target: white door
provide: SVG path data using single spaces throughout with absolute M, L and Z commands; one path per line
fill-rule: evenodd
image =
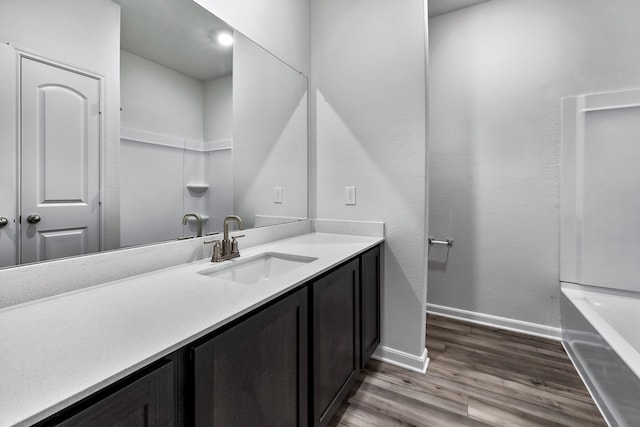
M 21 262 L 25 263 L 96 252 L 100 246 L 100 202 L 99 198 L 100 162 L 100 81 L 95 78 L 28 58 L 21 57 L 20 123 L 21 139 Z

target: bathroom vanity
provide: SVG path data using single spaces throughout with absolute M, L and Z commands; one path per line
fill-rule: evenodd
M 111 425 L 118 420 L 129 425 L 326 425 L 350 389 L 356 377 L 380 341 L 380 276 L 381 238 L 311 233 L 246 249 L 240 258 L 216 264 L 202 260 L 0 310 L 0 332 L 9 339 L 1 343 L 0 425 Z M 251 274 L 257 274 L 258 282 L 249 285 Z M 259 269 L 248 268 L 250 264 L 260 265 Z

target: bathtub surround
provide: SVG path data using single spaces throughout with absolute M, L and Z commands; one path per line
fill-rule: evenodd
M 428 137 L 430 154 L 431 207 L 429 229 L 434 236 L 454 238 L 455 244 L 450 250 L 437 246 L 430 249 L 429 303 L 470 313 L 474 316 L 495 316 L 507 322 L 513 320 L 553 328 L 559 327 L 560 140 L 561 99 L 567 96 L 640 87 L 640 52 L 637 48 L 640 31 L 636 17 L 640 15 L 640 3 L 633 0 L 592 1 L 570 0 L 493 0 L 430 19 L 430 132 Z
M 121 192 L 121 246 L 125 247 L 171 240 L 181 236 L 195 235 L 195 222 L 191 222 L 185 227 L 178 220 L 184 213 L 197 212 L 204 218 L 203 232 L 220 231 L 223 218 L 233 210 L 233 140 L 204 142 L 187 140 L 183 138 L 124 128 L 121 131 L 121 181 L 123 185 Z M 145 165 L 144 171 L 140 167 L 141 163 Z M 144 217 L 144 226 L 140 226 Z
M 632 426 L 640 424 L 640 340 L 637 332 L 640 289 L 637 258 L 640 232 L 637 219 L 640 208 L 637 167 L 640 156 L 638 148 L 640 89 L 635 89 L 563 98 L 562 135 L 562 178 L 560 267 L 563 344 L 610 425 Z

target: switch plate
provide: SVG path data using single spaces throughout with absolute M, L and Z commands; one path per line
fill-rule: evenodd
M 345 187 L 345 205 L 356 205 L 356 187 L 354 186 L 349 186 Z
M 282 187 L 274 187 L 273 195 L 274 199 L 274 203 L 281 204 L 283 203 L 283 191 Z

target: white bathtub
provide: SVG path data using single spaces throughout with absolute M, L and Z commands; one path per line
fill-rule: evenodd
M 629 292 L 566 283 L 562 283 L 561 308 L 563 345 L 580 374 L 610 426 L 640 426 L 640 294 Z

